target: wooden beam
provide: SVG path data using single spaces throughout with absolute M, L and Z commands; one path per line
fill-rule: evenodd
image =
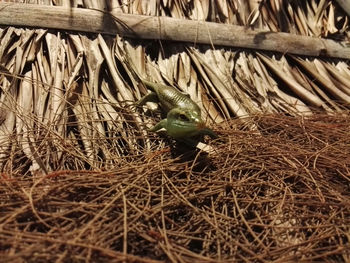
M 283 33 L 255 30 L 240 26 L 182 19 L 178 19 L 166 17 L 153 17 L 149 16 L 125 14 L 114 12 L 110 13 L 97 10 L 78 8 L 72 8 L 14 3 L 0 3 L 0 25 L 29 27 L 50 28 L 60 30 L 68 30 L 115 35 L 118 34 L 125 37 L 141 39 L 154 39 L 176 41 L 242 48 L 262 50 L 285 53 L 290 53 L 300 55 L 333 57 L 346 59 L 350 59 L 350 46 L 333 40 Z
M 350 15 L 350 1 L 348 0 L 336 0 L 336 1 L 343 9 L 347 14 L 349 17 Z

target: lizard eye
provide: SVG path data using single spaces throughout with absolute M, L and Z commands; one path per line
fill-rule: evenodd
M 182 113 L 180 114 L 179 115 L 179 119 L 182 121 L 189 121 L 188 117 L 184 114 Z

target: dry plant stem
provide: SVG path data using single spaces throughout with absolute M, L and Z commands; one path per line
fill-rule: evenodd
M 239 47 L 302 55 L 335 57 L 347 59 L 350 59 L 350 48 L 345 45 L 331 40 L 290 34 L 248 29 L 246 27 L 208 22 L 179 19 L 164 17 L 152 17 L 148 16 L 124 14 L 111 12 L 111 13 L 88 9 L 58 7 L 11 3 L 0 3 L 0 25 L 6 25 L 50 28 L 66 30 L 72 30 L 116 35 L 117 34 L 127 37 L 142 39 L 154 39 L 178 41 L 214 45 L 219 45 L 235 47 Z
M 121 189 L 123 204 L 124 211 L 123 216 L 123 229 L 124 227 L 123 234 L 123 254 L 126 255 L 127 255 L 127 231 L 128 233 L 127 211 L 126 197 L 125 196 L 124 190 L 122 187 Z
M 118 260 L 118 262 L 124 260 L 129 260 L 132 262 L 159 263 L 165 262 L 163 261 L 154 260 L 129 254 L 125 254 L 108 249 L 101 246 L 96 246 L 89 244 L 84 243 L 86 242 L 77 242 L 69 240 L 56 238 L 52 238 L 44 236 L 39 236 L 40 240 L 43 240 L 49 243 L 50 243 L 58 245 L 65 244 L 70 244 L 78 247 L 90 249 L 94 250 Z M 32 240 L 38 240 L 38 236 L 32 234 L 28 234 L 24 233 L 22 234 L 29 242 Z M 2 231 L 5 233 L 12 234 L 10 233 L 5 230 Z
M 229 262 L 233 260 L 245 262 L 264 262 L 325 261 L 346 262 L 350 211 L 349 180 L 350 146 L 348 142 L 350 115 L 315 114 L 306 118 L 281 115 L 259 115 L 246 119 L 259 129 L 260 133 L 243 130 L 244 125 L 236 120 L 232 120 L 220 129 L 224 136 L 221 142 L 213 141 L 217 151 L 208 159 L 198 155 L 190 161 L 172 157 L 168 150 L 160 154 L 157 147 L 153 148 L 152 158 L 142 157 L 123 163 L 116 161 L 114 170 L 93 171 L 81 170 L 67 171 L 63 170 L 35 177 L 0 174 L 0 249 L 8 262 L 26 261 L 30 256 L 37 262 L 64 262 L 82 258 L 97 262 L 110 262 L 116 259 L 128 261 L 149 262 L 148 255 L 155 259 L 177 262 Z M 66 149 L 61 147 L 65 155 L 73 154 Z M 39 252 L 46 248 L 48 253 Z M 11 254 L 7 251 L 21 252 Z

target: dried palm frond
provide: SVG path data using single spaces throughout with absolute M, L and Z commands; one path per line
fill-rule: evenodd
M 315 107 L 331 113 L 339 110 L 350 102 L 346 80 L 350 77 L 349 68 L 341 61 L 331 63 L 315 58 L 312 63 L 297 57 L 282 57 L 278 59 L 246 51 L 242 52 L 221 49 L 201 51 L 201 49 L 179 45 L 165 46 L 160 43 L 153 43 L 152 48 L 119 37 L 103 39 L 101 35 L 92 38 L 71 34 L 67 37 L 59 33 L 55 34 L 41 30 L 31 31 L 9 28 L 2 31 L 0 40 L 3 44 L 3 74 L 13 79 L 2 78 L 1 107 L 5 121 L 1 126 L 1 133 L 4 143 L 2 147 L 2 159 L 12 155 L 9 150 L 15 137 L 22 135 L 18 142 L 19 148 L 11 151 L 23 151 L 35 170 L 55 170 L 63 160 L 60 152 L 57 148 L 62 141 L 70 141 L 71 147 L 77 150 L 76 155 L 85 156 L 89 167 L 99 168 L 101 160 L 109 160 L 132 154 L 139 154 L 142 148 L 151 149 L 151 143 L 145 130 L 150 119 L 140 115 L 141 111 L 135 110 L 134 103 L 145 91 L 142 87 L 139 80 L 143 78 L 176 86 L 189 94 L 202 108 L 205 119 L 212 123 L 218 123 L 233 117 L 242 117 L 258 112 L 285 112 L 291 114 L 311 114 Z M 52 139 L 50 143 L 41 143 L 37 140 L 30 140 L 25 138 L 35 138 L 36 134 Z M 105 137 L 112 139 L 113 145 L 105 144 Z M 53 155 L 41 156 L 47 152 Z M 13 37 L 19 35 L 26 36 L 21 38 Z

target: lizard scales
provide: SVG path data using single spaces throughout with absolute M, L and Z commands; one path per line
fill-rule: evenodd
M 182 138 L 191 137 L 200 134 L 206 134 L 214 138 L 218 137 L 213 131 L 206 127 L 204 122 L 201 117 L 201 111 L 199 106 L 192 100 L 188 94 L 184 94 L 172 87 L 143 80 L 143 82 L 152 92 L 142 98 L 138 103 L 139 107 L 150 101 L 159 103 L 164 112 L 167 114 L 167 118 L 162 120 L 149 130 L 155 132 L 163 128 L 167 130 L 168 135 L 174 138 Z

